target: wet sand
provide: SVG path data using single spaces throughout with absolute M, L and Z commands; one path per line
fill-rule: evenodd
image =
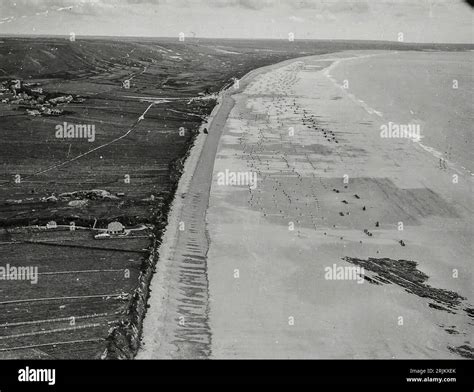
M 394 121 L 339 86 L 331 75 L 330 65 L 349 57 L 388 54 L 381 52 L 345 52 L 331 55 L 306 57 L 272 67 L 254 77 L 249 85 L 233 96 L 236 102 L 229 115 L 217 150 L 207 217 L 210 244 L 207 259 L 209 290 L 209 322 L 212 358 L 457 358 L 472 355 L 472 227 L 472 179 L 468 173 L 458 172 L 408 139 L 382 139 L 379 125 Z M 325 279 L 325 268 L 334 266 L 365 266 L 366 281 Z M 219 173 L 226 172 L 257 173 L 257 186 L 218 184 Z

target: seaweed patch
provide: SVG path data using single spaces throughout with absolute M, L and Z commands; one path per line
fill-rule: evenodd
M 367 260 L 350 257 L 344 257 L 343 260 L 362 267 L 377 275 L 365 278 L 369 283 L 382 284 L 388 284 L 392 283 L 404 288 L 406 292 L 417 295 L 418 296 L 433 301 L 428 304 L 428 307 L 453 313 L 466 298 L 452 291 L 436 288 L 424 283 L 428 280 L 429 276 L 417 269 L 417 262 L 409 260 L 396 260 L 388 258 L 368 258 Z M 465 311 L 472 316 L 472 309 L 467 308 Z

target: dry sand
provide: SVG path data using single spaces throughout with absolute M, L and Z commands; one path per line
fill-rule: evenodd
M 234 104 L 233 95 L 239 92 L 233 86 L 221 93 L 218 104 L 205 124 L 200 129 L 208 128 L 208 135 L 201 133 L 197 138 L 185 165 L 168 218 L 168 225 L 159 250 L 159 259 L 150 289 L 149 307 L 144 321 L 142 345 L 136 359 L 161 358 L 206 358 L 210 356 L 211 335 L 208 324 L 208 314 L 209 308 L 207 266 L 206 257 L 209 243 L 205 217 L 208 206 L 214 161 L 217 147 L 229 113 Z M 266 71 L 269 67 L 263 67 L 250 72 L 239 81 L 239 88 L 244 88 L 253 77 Z
M 455 348 L 464 346 L 471 351 L 472 321 L 472 244 L 472 180 L 469 174 L 440 169 L 438 159 L 408 139 L 383 139 L 379 136 L 381 124 L 393 121 L 338 86 L 325 67 L 349 57 L 387 54 L 378 52 L 346 52 L 337 54 L 302 58 L 272 67 L 257 76 L 235 97 L 236 103 L 229 115 L 217 152 L 207 218 L 210 241 L 208 256 L 209 304 L 209 325 L 212 337 L 211 354 L 212 358 L 460 358 Z M 362 285 L 352 280 L 325 280 L 325 267 L 351 265 L 343 257 L 394 259 L 394 270 L 383 269 L 379 274 L 366 270 L 366 276 L 378 279 L 383 276 L 393 283 L 370 284 L 367 280 Z M 217 185 L 218 174 L 226 170 L 237 172 L 257 172 L 257 187 Z M 398 259 L 413 260 L 430 279 L 411 282 L 421 273 L 409 269 Z M 449 290 L 462 296 L 450 309 L 436 299 L 438 295 L 457 298 L 455 294 L 434 289 Z M 453 184 L 453 174 L 459 174 L 459 183 Z M 398 230 L 398 222 L 403 222 L 403 231 Z M 458 278 L 453 277 L 453 270 L 458 270 Z M 444 311 L 429 305 L 442 306 Z

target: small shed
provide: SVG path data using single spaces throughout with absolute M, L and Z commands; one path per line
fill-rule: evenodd
M 125 229 L 123 225 L 119 222 L 115 221 L 108 224 L 107 231 L 108 234 L 120 234 L 124 233 Z
M 47 229 L 53 229 L 57 228 L 57 223 L 55 221 L 51 221 L 47 223 L 47 226 L 46 224 Z

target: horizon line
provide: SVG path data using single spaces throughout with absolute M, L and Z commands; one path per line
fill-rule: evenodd
M 339 38 L 335 39 L 327 38 L 295 38 L 292 43 L 299 41 L 323 41 L 358 42 L 377 42 L 404 45 L 469 45 L 474 46 L 474 43 L 464 42 L 404 42 L 388 40 L 364 39 L 343 39 Z M 107 35 L 75 34 L 75 40 L 82 37 L 86 39 L 95 38 L 133 38 L 156 39 L 176 39 L 178 42 L 178 36 L 145 36 Z M 284 38 L 257 37 L 253 38 L 231 37 L 196 37 L 186 36 L 185 40 L 211 39 L 218 40 L 244 40 L 248 41 L 267 40 L 291 42 Z M 51 34 L 43 33 L 39 34 L 19 33 L 0 33 L 0 37 L 23 37 L 27 38 L 32 37 L 47 37 L 56 38 L 60 37 L 69 38 L 69 35 L 65 34 Z

